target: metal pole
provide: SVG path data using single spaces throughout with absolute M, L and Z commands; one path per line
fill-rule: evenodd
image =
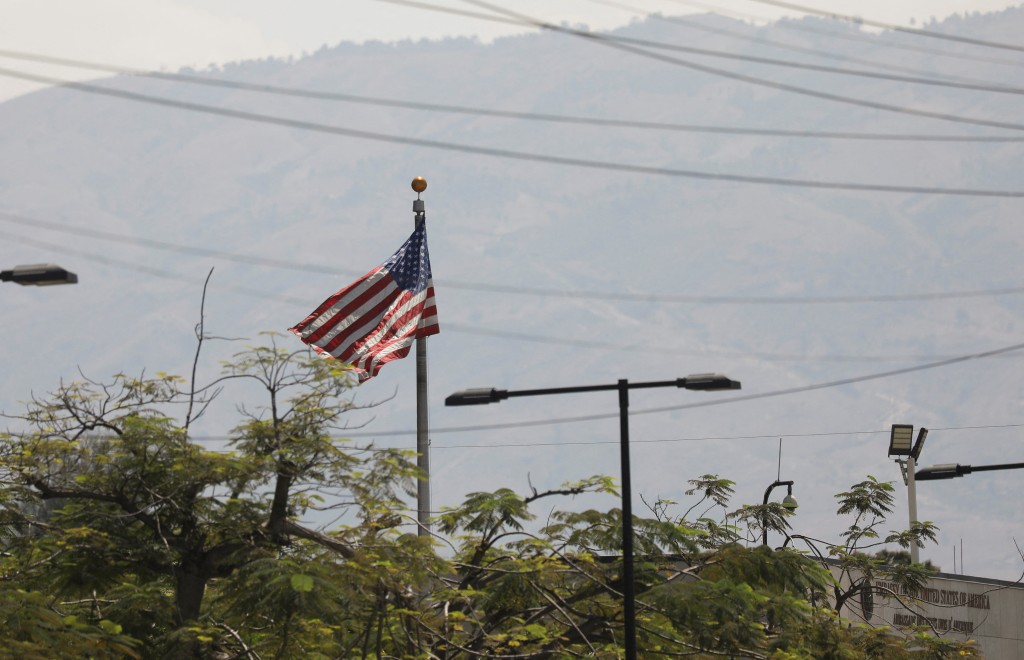
M 780 480 L 777 480 L 767 488 L 764 494 L 763 504 L 766 508 L 771 493 L 774 488 L 781 485 L 786 485 L 790 487 L 789 495 L 793 495 L 791 490 L 793 483 L 792 479 L 784 481 Z M 764 520 L 762 520 L 763 532 L 762 545 L 767 546 L 768 544 L 768 530 Z
M 909 517 L 910 525 L 912 528 L 917 520 L 916 488 L 915 475 L 915 460 L 912 454 L 907 456 L 907 479 L 909 510 Z M 919 549 L 916 543 L 911 543 L 910 548 L 911 561 L 914 563 L 919 563 Z
M 430 536 L 430 486 L 429 477 L 430 473 L 427 395 L 427 346 L 425 337 L 417 337 L 415 341 L 416 355 L 417 431 L 417 465 L 421 474 L 417 487 L 417 515 L 419 536 Z M 419 177 L 411 184 L 418 195 L 412 206 L 415 214 L 415 227 L 418 227 L 425 222 L 425 203 L 419 197 L 419 193 L 426 188 L 426 181 Z
M 626 660 L 637 660 L 635 606 L 635 585 L 633 565 L 633 529 L 631 495 L 628 406 L 629 406 L 629 385 L 627 379 L 619 379 L 618 384 L 618 393 L 620 417 L 620 456 L 622 515 L 622 542 L 623 562 L 622 573 L 624 604 L 624 622 L 625 654 Z

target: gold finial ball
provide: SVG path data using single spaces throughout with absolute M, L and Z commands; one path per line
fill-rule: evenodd
M 427 186 L 427 182 L 425 178 L 421 177 L 416 177 L 411 181 L 411 186 L 414 191 L 418 193 L 421 193 L 426 190 Z

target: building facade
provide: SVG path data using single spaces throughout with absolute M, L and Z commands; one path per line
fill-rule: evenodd
M 1021 583 L 942 573 L 936 573 L 929 578 L 921 590 L 908 589 L 883 579 L 873 581 L 870 589 L 861 589 L 859 596 L 848 600 L 840 613 L 844 618 L 874 626 L 890 626 L 895 629 L 927 625 L 933 635 L 961 640 L 974 640 L 984 658 L 991 660 L 1024 660 L 1024 587 Z M 843 577 L 844 586 L 848 587 L 858 578 Z M 831 570 L 836 577 L 841 578 L 838 569 L 833 566 Z

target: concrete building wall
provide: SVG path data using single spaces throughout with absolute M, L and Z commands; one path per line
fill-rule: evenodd
M 872 583 L 874 588 L 848 601 L 841 614 L 845 618 L 875 626 L 891 626 L 895 628 L 923 625 L 930 627 L 934 635 L 961 640 L 974 640 L 984 657 L 990 660 L 1024 660 L 1024 584 L 940 573 L 930 578 L 922 590 L 909 591 L 885 580 L 877 580 Z M 838 569 L 832 567 L 833 574 L 839 577 Z

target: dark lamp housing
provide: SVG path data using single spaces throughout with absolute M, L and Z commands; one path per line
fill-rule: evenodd
M 43 286 L 78 283 L 77 275 L 55 264 L 31 264 L 17 266 L 13 269 L 0 271 L 0 281 L 10 281 L 25 286 Z
M 888 453 L 889 456 L 904 456 L 911 455 L 912 451 L 913 435 L 913 425 L 892 424 L 890 442 Z

